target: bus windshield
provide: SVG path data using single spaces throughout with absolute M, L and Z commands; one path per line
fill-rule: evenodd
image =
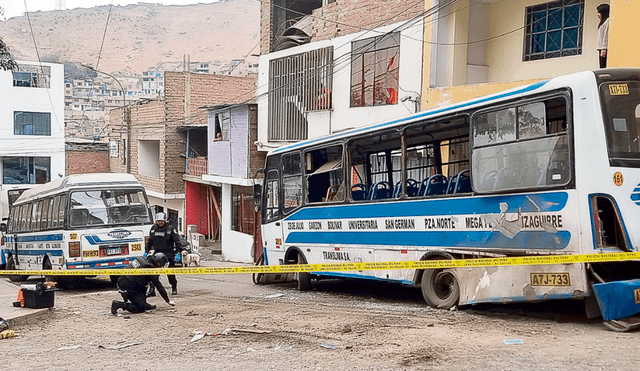
M 151 219 L 148 206 L 142 190 L 85 190 L 72 192 L 70 198 L 70 214 L 69 223 L 71 227 L 97 226 L 150 223 Z
M 640 167 L 640 82 L 636 81 L 613 81 L 604 83 L 600 85 L 600 95 L 602 100 L 605 128 L 607 135 L 607 141 L 609 158 L 612 165 L 617 166 Z

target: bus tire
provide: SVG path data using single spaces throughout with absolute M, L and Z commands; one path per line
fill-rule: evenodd
M 9 280 L 13 282 L 22 282 L 27 280 L 29 276 L 27 275 L 12 275 L 8 276 Z M 16 268 L 14 260 L 12 256 L 11 256 L 7 258 L 6 266 L 6 270 L 15 270 Z
M 56 283 L 56 288 L 62 288 L 63 286 L 63 278 L 60 276 L 53 275 L 49 275 L 48 277 L 46 274 L 44 278 L 46 282 L 52 282 Z M 46 257 L 43 262 L 43 270 L 53 270 L 52 265 L 50 259 Z
M 264 273 L 253 273 L 252 276 L 252 280 L 255 285 L 259 285 L 264 283 L 261 281 L 263 274 Z M 264 255 L 263 253 L 255 264 L 256 266 L 260 266 L 264 265 Z
M 312 288 L 311 279 L 311 274 L 308 272 L 298 272 L 297 275 L 298 287 L 298 291 L 307 291 L 311 289 Z M 303 255 L 299 252 L 297 259 L 297 263 L 300 264 L 307 264 L 307 262 Z
M 430 269 L 424 271 L 421 281 L 421 289 L 423 297 L 428 305 L 434 308 L 441 309 L 449 309 L 457 305 L 459 301 L 460 291 L 459 284 L 453 270 L 449 269 L 440 269 L 438 270 Z

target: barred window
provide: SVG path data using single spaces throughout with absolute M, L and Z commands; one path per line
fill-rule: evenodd
M 526 8 L 525 42 L 523 60 L 527 61 L 560 57 L 582 54 L 582 41 L 584 17 L 584 0 L 561 0 L 533 6 Z

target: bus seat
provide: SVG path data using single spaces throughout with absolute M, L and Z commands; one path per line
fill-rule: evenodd
M 467 193 L 472 191 L 469 170 L 465 170 L 461 172 L 460 172 L 457 177 L 456 186 L 454 190 L 454 193 Z
M 416 180 L 412 179 L 408 179 L 407 182 L 407 196 L 412 197 L 416 196 L 418 192 L 418 183 Z M 402 181 L 398 181 L 395 185 L 392 198 L 396 198 L 400 197 L 400 196 L 402 189 Z
M 352 198 L 354 200 L 366 200 L 367 198 L 367 188 L 365 184 L 361 183 L 356 183 L 358 184 L 354 184 L 351 188 Z
M 447 185 L 446 192 L 444 193 L 449 194 L 453 194 L 456 188 L 458 177 L 457 175 L 455 176 L 450 177 L 449 181 Z
M 329 202 L 334 201 L 340 187 L 340 185 L 332 185 L 334 186 L 330 186 L 327 190 L 327 193 L 325 198 L 325 202 Z
M 400 195 L 402 188 L 402 181 L 399 181 L 395 184 L 392 196 L 394 198 L 398 198 Z
M 427 182 L 427 187 L 424 194 L 426 196 L 430 195 L 434 195 L 445 194 L 447 189 L 448 183 L 447 178 L 441 174 L 437 174 L 430 177 Z
M 528 166 L 523 169 L 520 179 L 519 185 L 523 187 L 530 187 L 538 185 L 540 181 L 542 173 L 539 167 L 535 166 Z
M 425 195 L 425 194 L 428 184 L 430 177 L 426 177 L 428 178 L 424 178 L 420 183 L 417 194 L 418 195 L 422 196 Z
M 373 187 L 371 189 L 370 200 L 383 199 L 392 197 L 391 196 L 391 187 L 388 181 L 381 181 L 376 183 L 375 183 Z

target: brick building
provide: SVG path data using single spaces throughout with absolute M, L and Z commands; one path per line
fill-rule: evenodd
M 106 173 L 110 172 L 109 163 L 109 151 L 106 143 L 85 139 L 78 138 L 65 141 L 66 175 L 74 174 L 97 173 Z
M 197 127 L 207 124 L 207 111 L 199 108 L 205 106 L 239 102 L 243 102 L 253 97 L 255 90 L 255 76 L 238 77 L 166 71 L 164 75 L 164 98 L 135 104 L 110 111 L 108 119 L 109 130 L 110 167 L 112 172 L 128 172 L 135 175 L 146 189 L 152 206 L 158 211 L 164 211 L 180 231 L 185 231 L 185 185 L 183 179 L 185 173 L 187 153 L 197 153 L 204 157 L 207 153 L 206 140 L 198 140 L 190 142 L 188 152 L 186 132 L 177 128 L 190 126 Z

